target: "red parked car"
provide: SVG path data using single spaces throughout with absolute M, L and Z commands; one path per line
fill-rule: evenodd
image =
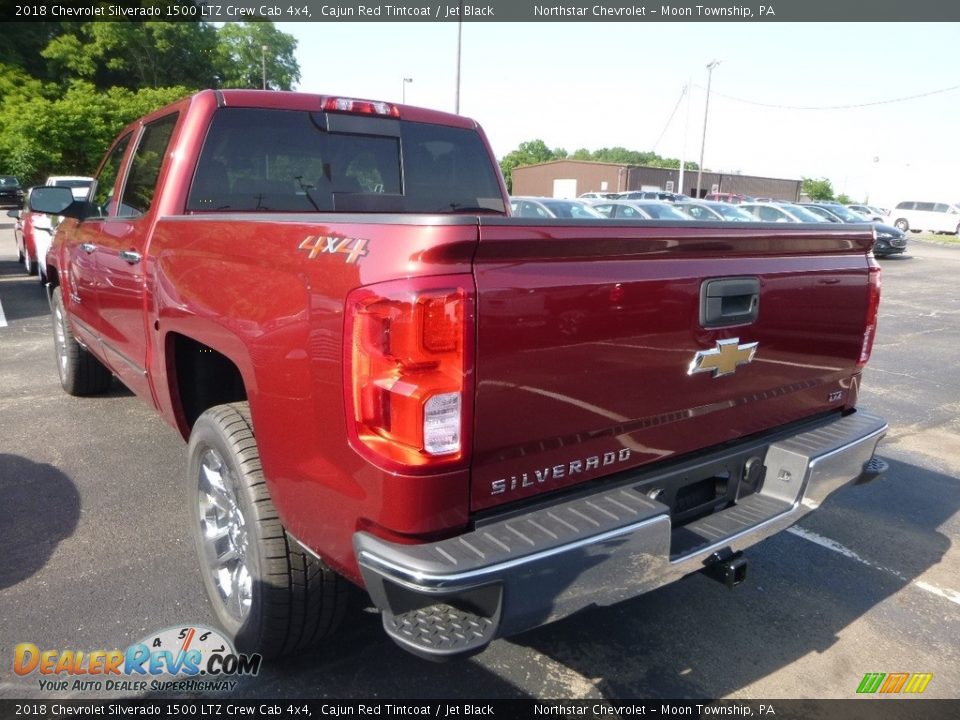
M 37 214 L 30 210 L 29 199 L 33 188 L 29 188 L 26 193 L 22 208 L 7 211 L 7 215 L 15 220 L 14 233 L 18 254 L 18 261 L 24 264 L 27 274 L 33 275 L 38 272 L 36 243 L 35 238 L 36 230 L 34 226 L 35 219 L 44 219 L 43 214 Z

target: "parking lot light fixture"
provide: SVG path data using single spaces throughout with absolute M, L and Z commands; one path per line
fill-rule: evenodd
M 720 64 L 720 60 L 712 60 L 706 67 L 708 74 L 708 80 L 706 94 L 703 128 L 700 158 L 697 177 L 696 194 L 697 199 L 701 197 L 701 189 L 706 133 L 712 75 L 712 70 Z
M 406 85 L 413 82 L 413 78 L 403 77 L 402 80 L 402 104 L 406 104 L 405 95 Z

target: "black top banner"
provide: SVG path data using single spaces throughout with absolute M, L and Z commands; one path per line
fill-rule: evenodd
M 642 0 L 476 0 L 392 0 L 388 2 L 348 0 L 243 0 L 216 2 L 200 0 L 26 0 L 4 0 L 0 5 L 0 20 L 47 21 L 197 21 L 226 22 L 264 20 L 279 22 L 457 22 L 910 22 L 960 22 L 960 3 L 941 0 L 774 0 L 752 1 L 646 2 Z

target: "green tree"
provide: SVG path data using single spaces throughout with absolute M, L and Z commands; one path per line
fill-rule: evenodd
M 512 191 L 512 170 L 517 167 L 536 164 L 566 158 L 567 154 L 566 150 L 561 148 L 550 149 L 542 139 L 536 139 L 521 143 L 516 150 L 509 153 L 501 159 L 500 164 L 507 186 L 508 191 Z
M 803 177 L 801 187 L 802 194 L 806 195 L 815 201 L 830 200 L 834 199 L 834 193 L 831 182 L 825 178 L 816 179 Z
M 182 85 L 193 88 L 210 87 L 216 84 L 217 74 L 215 63 L 218 47 L 218 30 L 208 23 L 176 22 L 90 22 L 76 24 L 71 31 L 53 38 L 41 53 L 49 64 L 50 71 L 55 75 L 86 80 L 103 89 L 115 86 L 134 88 Z
M 248 23 L 226 23 L 219 29 L 215 63 L 221 86 L 228 88 L 261 88 L 264 80 L 264 64 L 267 89 L 290 90 L 300 78 L 300 69 L 295 57 L 297 42 L 294 37 L 278 30 L 271 21 Z
M 123 88 L 114 88 L 104 93 L 87 81 L 75 80 L 66 91 L 50 97 L 18 90 L 9 93 L 0 100 L 0 167 L 17 176 L 26 184 L 41 182 L 48 174 L 92 174 L 113 138 L 131 121 L 190 93 L 185 87 L 150 88 L 134 91 Z
M 844 193 L 837 194 L 836 200 L 842 204 L 846 205 L 854 203 L 853 199 Z
M 56 37 L 66 32 L 66 26 L 72 24 L 57 22 L 27 22 L 15 24 L 5 23 L 6 30 L 0 46 L 0 65 L 7 65 L 18 68 L 31 76 L 43 81 L 53 79 L 48 73 L 48 62 L 41 54 L 44 48 Z

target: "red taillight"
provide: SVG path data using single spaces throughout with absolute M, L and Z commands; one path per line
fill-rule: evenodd
M 863 366 L 867 363 L 871 355 L 876 333 L 878 313 L 881 293 L 881 269 L 871 257 L 868 278 L 868 294 L 864 333 L 858 365 Z
M 346 385 L 351 440 L 362 453 L 391 470 L 453 464 L 465 458 L 467 422 L 472 401 L 470 382 L 472 349 L 473 305 L 472 276 L 411 279 L 362 288 L 351 293 L 347 303 L 348 313 L 345 337 L 345 369 L 349 374 Z
M 322 109 L 327 112 L 337 112 L 385 116 L 396 118 L 400 117 L 399 107 L 390 103 L 350 98 L 334 97 L 327 97 L 322 100 Z

